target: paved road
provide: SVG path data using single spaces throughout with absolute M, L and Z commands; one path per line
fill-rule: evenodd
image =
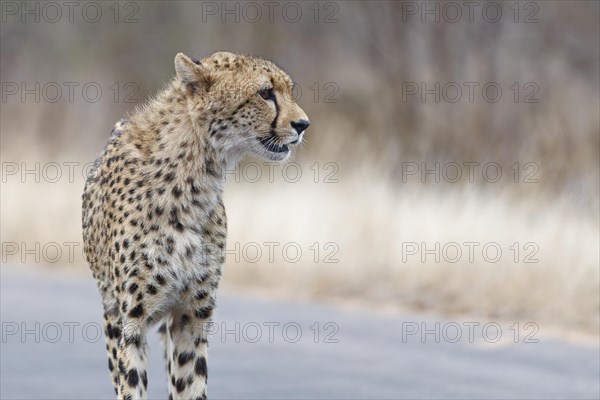
M 209 396 L 214 399 L 427 399 L 510 399 L 599 398 L 600 353 L 597 346 L 572 344 L 543 338 L 538 332 L 539 343 L 523 343 L 523 336 L 514 344 L 513 332 L 504 328 L 501 342 L 508 345 L 488 345 L 482 338 L 493 340 L 496 335 L 492 328 L 486 334 L 475 328 L 470 344 L 468 326 L 458 322 L 463 338 L 452 344 L 458 330 L 448 321 L 437 321 L 413 315 L 393 316 L 374 316 L 367 313 L 341 311 L 315 304 L 259 300 L 223 293 L 220 297 L 217 319 L 212 333 L 209 363 Z M 24 271 L 2 266 L 1 280 L 2 341 L 0 398 L 5 399 L 113 399 L 107 371 L 103 338 L 97 335 L 101 314 L 98 295 L 91 278 L 67 276 L 35 270 Z M 149 391 L 151 398 L 166 398 L 166 378 L 158 335 L 153 331 L 149 339 L 150 346 Z M 423 339 L 420 334 L 409 335 L 410 330 L 423 324 L 434 332 L 436 322 L 440 322 L 440 343 L 432 332 Z

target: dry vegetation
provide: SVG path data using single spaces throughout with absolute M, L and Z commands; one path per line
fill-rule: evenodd
M 268 261 L 264 244 L 259 263 L 229 256 L 225 283 L 296 295 L 360 299 L 505 319 L 518 319 L 599 333 L 599 149 L 600 145 L 598 20 L 600 15 L 598 2 L 538 2 L 537 24 L 514 23 L 510 13 L 499 22 L 420 23 L 417 16 L 404 23 L 401 2 L 339 3 L 338 23 L 315 23 L 306 5 L 304 18 L 295 24 L 276 17 L 277 23 L 220 23 L 220 17 L 209 17 L 203 24 L 200 3 L 141 3 L 137 24 L 116 24 L 108 18 L 97 23 L 3 23 L 0 28 L 2 44 L 1 82 L 59 82 L 98 82 L 104 95 L 98 103 L 85 102 L 76 89 L 74 101 L 34 102 L 31 95 L 24 104 L 12 97 L 2 103 L 2 242 L 34 244 L 80 242 L 79 197 L 83 184 L 79 166 L 73 183 L 65 176 L 56 183 L 36 183 L 33 176 L 6 175 L 7 165 L 58 162 L 66 175 L 65 162 L 90 162 L 100 151 L 114 122 L 135 105 L 123 102 L 130 81 L 140 89 L 132 98 L 141 101 L 160 87 L 173 72 L 172 59 L 178 50 L 199 56 L 221 49 L 258 54 L 275 60 L 296 78 L 303 92 L 299 102 L 312 119 L 307 145 L 294 161 L 302 165 L 303 177 L 295 183 L 281 179 L 282 168 L 277 166 L 275 182 L 268 182 L 266 169 L 260 182 L 229 182 L 226 198 L 230 228 L 230 249 L 253 242 L 299 243 L 304 254 L 298 263 L 286 262 L 277 251 L 274 263 Z M 497 242 L 504 256 L 494 264 L 476 256 L 473 263 L 464 258 L 455 263 L 402 255 L 409 241 L 433 248 L 436 243 Z M 473 162 L 499 164 L 504 176 L 496 183 L 485 182 L 478 168 L 473 183 L 464 176 L 458 183 L 422 181 L 418 175 L 405 175 L 412 162 L 432 168 L 436 162 L 446 165 Z M 463 87 L 463 98 L 455 103 L 411 96 L 404 102 L 403 90 L 409 82 L 428 84 L 455 82 Z M 480 89 L 486 82 L 497 82 L 504 92 L 496 104 L 483 100 Z M 331 242 L 339 248 L 332 263 L 324 263 L 324 244 Z M 327 162 L 335 162 L 337 183 L 324 183 Z M 480 82 L 473 103 L 468 102 L 464 82 Z M 523 103 L 529 82 L 535 83 L 537 103 Z M 536 244 L 535 263 L 525 263 L 526 243 Z M 527 163 L 534 163 L 536 182 L 523 182 Z M 20 254 L 9 256 L 3 247 L 2 262 L 21 263 Z M 316 184 L 310 166 L 318 161 L 321 174 Z M 317 263 L 311 247 L 316 241 L 322 249 Z M 516 242 L 521 246 L 517 263 L 510 247 Z M 110 87 L 116 82 L 121 89 L 117 103 Z M 510 86 L 516 81 L 520 87 L 518 103 Z M 521 173 L 515 184 L 513 166 L 517 161 Z M 78 254 L 72 265 L 86 269 Z M 319 97 L 310 87 L 317 82 Z

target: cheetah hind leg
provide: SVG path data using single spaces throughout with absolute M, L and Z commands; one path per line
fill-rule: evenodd
M 167 335 L 169 343 L 168 363 L 169 367 L 169 394 L 173 400 L 183 399 L 200 400 L 206 400 L 207 396 L 207 333 L 206 326 L 212 315 L 213 304 L 196 308 L 197 312 L 176 312 L 170 315 L 167 325 Z

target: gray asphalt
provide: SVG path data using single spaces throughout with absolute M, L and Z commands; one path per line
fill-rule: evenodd
M 452 322 L 414 315 L 376 316 L 366 312 L 342 311 L 318 304 L 260 300 L 222 292 L 211 338 L 209 357 L 209 399 L 514 399 L 598 399 L 600 395 L 600 355 L 598 346 L 571 343 L 543 338 L 543 326 L 536 336 L 538 343 L 526 343 L 522 335 L 515 344 L 513 332 L 503 328 L 501 346 L 485 344 L 485 339 L 492 342 L 497 335 L 494 329 L 488 329 L 487 334 L 476 328 L 470 341 L 468 327 L 457 321 L 463 337 L 453 344 L 458 331 Z M 0 398 L 6 399 L 110 399 L 114 397 L 109 381 L 103 337 L 97 337 L 102 315 L 99 297 L 91 277 L 77 277 L 44 271 L 3 267 L 1 274 L 1 313 L 2 329 Z M 149 398 L 167 398 L 166 377 L 158 335 L 153 330 L 149 337 Z M 435 322 L 440 323 L 438 344 L 434 333 L 408 335 L 410 329 L 421 325 L 435 332 Z

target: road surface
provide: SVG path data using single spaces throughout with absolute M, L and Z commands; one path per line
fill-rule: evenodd
M 213 399 L 547 399 L 599 399 L 600 352 L 597 345 L 569 343 L 543 337 L 543 328 L 532 336 L 518 335 L 504 326 L 497 344 L 488 344 L 497 340 L 496 326 L 488 326 L 487 332 L 462 322 L 445 321 L 412 315 L 393 316 L 371 315 L 367 312 L 343 311 L 316 304 L 261 300 L 222 292 L 215 322 L 211 332 L 209 356 L 209 397 Z M 20 269 L 2 266 L 1 281 L 1 307 L 2 333 L 0 398 L 5 399 L 113 399 L 113 392 L 109 382 L 103 337 L 97 334 L 102 321 L 99 297 L 91 277 L 65 275 L 37 269 Z M 153 330 L 149 338 L 149 397 L 161 399 L 167 398 L 166 376 L 158 334 Z

